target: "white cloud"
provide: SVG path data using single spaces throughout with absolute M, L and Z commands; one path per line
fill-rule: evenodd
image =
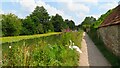
M 88 3 L 92 3 L 93 4 L 98 3 L 98 0 L 74 0 L 72 1 L 77 2 Z
M 68 2 L 66 3 L 71 2 L 80 2 L 93 3 L 97 3 L 99 1 L 97 0 L 44 0 L 44 2 Z
M 117 5 L 117 3 L 115 2 L 110 3 L 102 4 L 99 8 L 102 10 L 107 10 L 115 8 Z
M 19 2 L 24 9 L 25 7 L 25 10 L 27 10 L 31 12 L 33 11 L 36 6 L 36 4 L 34 0 L 20 0 Z
M 118 2 L 120 0 L 98 0 L 98 2 L 107 2 L 105 3 L 110 2 L 108 3 L 113 2 Z
M 4 11 L 0 9 L 0 14 L 4 14 Z
M 33 0 L 21 0 L 19 1 L 23 8 L 28 11 L 31 12 L 33 11 L 36 6 L 44 6 L 46 10 L 47 10 L 50 15 L 53 15 L 58 14 L 63 15 L 61 16 L 65 19 L 72 19 L 72 17 L 68 15 L 65 14 L 64 11 L 56 9 L 55 7 L 50 6 L 50 5 L 45 3 L 44 1 L 40 0 L 36 2 Z
M 85 6 L 85 5 L 80 3 L 76 3 L 70 2 L 71 3 L 67 3 L 69 4 L 67 5 L 69 10 L 76 12 L 80 12 L 89 13 L 89 7 Z
M 118 5 L 117 2 L 113 2 L 109 3 L 103 4 L 98 7 L 102 12 L 101 14 L 105 13 L 109 10 L 114 8 Z
M 76 26 L 77 25 L 81 24 L 84 20 L 84 19 L 86 16 L 86 14 L 85 13 L 78 12 L 80 13 L 76 13 L 76 16 L 77 18 L 75 22 L 76 22 Z
M 37 1 L 37 5 L 40 6 L 44 6 L 47 10 L 50 15 L 53 15 L 58 14 L 63 15 L 61 16 L 65 19 L 72 19 L 72 17 L 68 15 L 66 15 L 64 11 L 60 10 L 59 10 L 56 8 L 51 6 L 40 0 L 39 1 L 38 3 Z

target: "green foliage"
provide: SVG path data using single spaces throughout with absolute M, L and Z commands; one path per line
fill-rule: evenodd
M 74 21 L 66 19 L 65 22 L 66 24 L 67 22 L 67 26 L 71 29 L 74 30 L 75 29 L 75 25 Z
M 81 29 L 86 30 L 86 28 L 90 28 L 93 23 L 97 21 L 96 20 L 95 18 L 91 16 L 92 17 L 86 17 L 82 23 L 81 26 L 79 25 L 77 26 L 80 26 L 80 28 L 83 28 Z
M 40 24 L 38 23 L 44 24 L 49 22 L 49 18 L 50 18 L 48 13 L 46 9 L 42 6 L 41 7 L 37 6 L 36 6 L 35 10 L 31 13 L 33 14 L 30 14 L 30 16 L 35 23 Z
M 50 32 L 54 32 L 54 27 L 51 22 L 44 24 L 44 31 L 45 33 Z
M 97 20 L 95 18 L 91 16 L 92 17 L 86 17 L 82 23 L 83 25 L 88 24 L 89 25 L 95 22 Z
M 105 14 L 102 14 L 100 18 L 95 22 L 91 25 L 93 26 L 91 27 L 98 28 L 108 15 L 111 14 L 112 10 L 108 10 Z
M 3 66 L 77 66 L 78 64 L 79 55 L 77 51 L 75 50 L 73 50 L 69 49 L 69 40 L 71 40 L 77 45 L 75 46 L 79 46 L 81 45 L 76 42 L 80 42 L 80 39 L 82 39 L 82 32 L 77 32 L 79 33 L 75 32 L 75 33 L 70 32 L 68 33 L 64 33 L 52 36 L 43 37 L 31 39 L 18 41 L 19 42 L 5 43 L 1 44 L 3 45 L 2 50 L 3 48 L 2 55 L 3 53 L 2 57 L 3 61 Z M 11 46 L 11 48 L 8 47 Z M 77 38 L 79 39 L 74 39 Z
M 63 27 L 64 23 L 63 25 L 64 22 L 62 16 L 61 16 L 58 14 L 54 15 L 56 16 L 52 16 L 51 21 L 54 27 L 54 31 L 59 32 L 65 27 Z
M 1 22 L 2 22 L 3 27 L 2 28 L 2 32 L 3 30 L 2 34 L 3 36 L 7 36 L 22 35 L 27 35 L 40 34 L 50 32 L 55 32 L 53 31 L 60 32 L 65 29 L 70 28 L 70 29 L 74 29 L 75 25 L 75 24 L 72 20 L 68 22 L 70 23 L 64 21 L 64 19 L 58 14 L 57 14 L 54 16 L 50 17 L 46 9 L 42 6 L 41 7 L 37 6 L 36 6 L 35 10 L 28 16 L 24 19 L 18 19 L 18 17 L 13 14 L 9 14 L 5 15 L 3 13 L 2 17 L 3 17 Z
M 2 26 L 2 30 L 3 36 L 15 36 L 20 34 L 22 28 L 22 24 L 20 19 L 15 15 L 10 13 L 11 14 L 3 15 L 2 16 L 2 21 L 1 19 Z
M 35 28 L 35 27 L 34 23 L 29 16 L 27 18 L 23 20 L 22 27 L 23 27 L 22 30 L 21 34 L 25 35 L 29 35 L 34 34 L 35 30 L 34 32 Z

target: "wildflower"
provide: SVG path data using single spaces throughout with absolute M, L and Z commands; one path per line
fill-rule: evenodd
M 11 49 L 11 46 L 8 47 Z

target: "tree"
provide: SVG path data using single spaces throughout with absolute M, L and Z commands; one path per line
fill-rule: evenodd
M 20 34 L 25 35 L 30 35 L 35 33 L 35 27 L 34 23 L 28 15 L 22 22 L 23 22 L 22 25 L 22 33 Z
M 64 29 L 63 24 L 64 22 L 62 16 L 61 16 L 58 14 L 54 15 L 56 16 L 52 16 L 51 21 L 54 27 L 54 31 L 58 32 L 62 31 L 63 27 Z
M 44 28 L 43 24 L 39 23 L 40 24 L 36 25 L 36 27 L 34 31 L 36 32 L 34 33 L 40 34 L 44 33 L 44 31 L 43 26 Z
M 49 22 L 50 17 L 46 9 L 42 6 L 41 7 L 37 6 L 36 7 L 35 9 L 30 16 L 33 20 L 35 23 L 39 23 L 44 24 Z
M 37 34 L 42 33 L 49 32 L 47 31 L 52 29 L 49 29 L 51 27 L 52 28 L 52 24 L 49 23 L 50 16 L 49 15 L 46 9 L 42 6 L 41 7 L 37 6 L 33 12 L 32 11 L 32 15 L 31 13 L 30 16 L 35 25 L 36 29 L 35 30 Z M 49 26 L 50 24 L 50 27 Z
M 49 22 L 45 24 L 44 25 L 44 31 L 45 33 L 49 32 L 53 32 L 54 31 L 54 27 L 52 23 L 53 22 Z
M 1 38 L 3 34 L 4 36 L 4 33 L 2 31 L 2 23 L 1 22 L 2 18 L 2 14 L 0 14 L 0 36 Z
M 74 21 L 66 19 L 65 21 L 70 29 L 74 30 L 75 29 L 75 25 Z
M 81 26 L 82 24 L 82 29 L 86 30 L 86 28 L 90 28 L 92 24 L 96 22 L 96 18 L 95 18 L 91 16 L 92 17 L 86 17 L 82 23 Z
M 6 15 L 3 14 L 2 17 L 2 21 L 1 19 L 2 24 L 2 28 L 3 36 L 12 36 L 19 35 L 21 31 L 22 27 L 22 23 L 20 19 L 15 15 L 11 13 Z

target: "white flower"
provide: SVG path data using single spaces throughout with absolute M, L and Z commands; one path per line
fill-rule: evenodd
M 8 47 L 11 48 L 11 46 Z

